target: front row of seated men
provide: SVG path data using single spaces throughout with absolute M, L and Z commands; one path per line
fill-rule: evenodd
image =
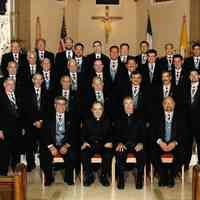
M 108 176 L 109 176 L 112 158 L 115 154 L 116 158 L 117 180 L 117 186 L 120 190 L 124 188 L 124 174 L 127 156 L 130 152 L 134 154 L 136 158 L 137 175 L 136 182 L 136 188 L 140 190 L 143 186 L 143 181 L 145 158 L 144 148 L 145 132 L 144 123 L 137 116 L 134 109 L 133 99 L 130 97 L 125 97 L 123 101 L 124 114 L 121 120 L 118 121 L 113 133 L 110 121 L 105 117 L 103 104 L 99 102 L 93 102 L 91 109 L 91 116 L 86 120 L 83 123 L 81 131 L 81 161 L 83 165 L 84 175 L 84 185 L 87 186 L 91 185 L 94 181 L 94 177 L 91 164 L 91 158 L 95 153 L 99 153 L 102 157 L 100 180 L 101 184 L 105 186 L 109 186 Z M 177 115 L 175 108 L 175 103 L 172 97 L 166 97 L 163 102 L 163 111 L 160 117 L 161 120 L 157 121 L 154 127 L 153 147 L 152 156 L 153 163 L 160 177 L 159 186 L 166 186 L 173 187 L 175 183 L 175 177 L 183 162 L 183 146 L 182 148 L 184 130 L 183 125 L 184 123 L 180 116 Z M 66 110 L 66 99 L 62 97 L 56 97 L 54 102 L 55 109 L 55 113 L 52 119 L 47 120 L 44 126 L 44 132 L 42 138 L 40 157 L 41 167 L 45 174 L 45 186 L 51 185 L 54 179 L 52 173 L 52 163 L 53 157 L 59 154 L 64 158 L 66 174 L 64 180 L 67 184 L 72 185 L 73 184 L 73 171 L 75 164 L 76 155 L 74 147 L 76 139 L 76 136 L 73 132 L 73 123 L 70 119 Z M 168 167 L 161 163 L 161 155 L 169 152 L 173 154 L 173 164 Z

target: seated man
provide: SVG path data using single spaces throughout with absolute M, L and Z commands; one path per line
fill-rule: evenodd
M 117 178 L 118 183 L 117 185 L 118 189 L 124 189 L 124 170 L 127 157 L 128 153 L 130 152 L 134 154 L 136 158 L 137 166 L 137 170 L 136 189 L 141 189 L 143 186 L 143 181 L 144 165 L 145 161 L 144 154 L 144 150 L 143 146 L 144 142 L 144 134 L 145 130 L 144 125 L 142 121 L 138 120 L 135 114 L 133 99 L 130 97 L 125 97 L 123 101 L 124 113 L 121 118 L 116 124 L 116 135 L 115 139 L 116 143 L 116 158 L 117 172 L 118 180 Z
M 54 106 L 55 108 L 55 113 L 52 119 L 47 120 L 44 124 L 44 133 L 42 136 L 40 158 L 41 167 L 44 172 L 45 176 L 45 186 L 49 186 L 54 180 L 52 173 L 52 165 L 53 157 L 60 155 L 62 156 L 64 160 L 65 172 L 65 176 L 64 180 L 68 185 L 72 185 L 74 184 L 73 179 L 73 174 L 74 164 L 76 157 L 74 152 L 75 134 L 71 131 L 73 130 L 72 126 L 72 122 L 69 119 L 69 117 L 66 111 L 66 101 L 65 97 L 56 97 Z
M 92 156 L 96 153 L 100 153 L 102 158 L 102 163 L 101 170 L 100 181 L 103 186 L 109 186 L 109 182 L 107 178 L 108 172 L 109 172 L 112 158 L 112 147 L 111 126 L 110 121 L 105 118 L 104 115 L 104 109 L 103 105 L 99 102 L 94 102 L 91 109 L 92 114 L 83 124 L 81 135 L 82 144 L 81 149 L 81 156 L 83 165 L 84 175 L 84 186 L 90 186 L 94 181 L 94 177 L 92 172 L 91 161 Z
M 153 148 L 152 157 L 152 161 L 160 177 L 159 182 L 159 186 L 164 186 L 173 187 L 175 184 L 175 177 L 183 162 L 184 155 L 183 148 L 184 137 L 186 132 L 185 125 L 186 124 L 183 118 L 183 114 L 179 116 L 175 107 L 175 103 L 172 97 L 169 96 L 164 98 L 162 105 L 163 109 L 160 115 L 156 116 L 158 117 L 153 123 L 152 128 Z M 168 153 L 173 154 L 173 163 L 168 165 L 162 163 L 161 155 Z

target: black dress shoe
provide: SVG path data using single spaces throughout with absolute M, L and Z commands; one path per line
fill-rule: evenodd
M 142 189 L 143 187 L 143 176 L 141 175 L 137 175 L 136 182 L 136 189 Z
M 93 176 L 89 175 L 91 176 L 86 176 L 84 181 L 83 185 L 87 187 L 91 185 L 94 181 L 94 176 L 92 175 Z
M 45 184 L 43 185 L 47 186 L 50 186 L 54 181 L 54 177 L 53 176 L 51 177 L 45 177 Z
M 124 189 L 125 185 L 124 184 L 124 179 L 123 178 L 119 178 L 118 180 L 117 187 L 119 189 Z
M 173 188 L 175 185 L 175 180 L 174 176 L 170 175 L 172 176 L 169 176 L 168 183 L 168 187 Z
M 103 176 L 100 176 L 100 182 L 102 185 L 106 187 L 110 186 L 110 184 L 108 179 L 105 175 L 101 175 Z
M 168 185 L 166 181 L 163 177 L 160 177 L 159 182 L 158 183 L 159 187 L 163 187 Z

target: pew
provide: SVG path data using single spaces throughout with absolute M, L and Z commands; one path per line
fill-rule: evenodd
M 200 200 L 200 165 L 195 165 L 193 168 L 192 183 L 192 200 Z
M 1 176 L 0 179 L 0 200 L 26 200 L 26 195 L 27 181 L 26 166 L 23 164 L 18 164 L 16 168 L 16 171 L 13 176 Z

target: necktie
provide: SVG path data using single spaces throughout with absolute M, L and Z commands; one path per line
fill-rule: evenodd
M 100 59 L 100 55 L 98 54 L 96 54 L 96 59 Z
M 71 59 L 71 52 L 69 50 L 67 53 L 67 58 L 70 59 Z
M 171 122 L 171 116 L 169 112 L 167 115 L 167 121 L 170 122 Z
M 49 79 L 48 72 L 44 72 L 44 77 L 47 82 Z
M 135 96 L 136 96 L 138 92 L 138 88 L 136 87 L 134 87 L 133 94 Z
M 44 60 L 44 51 L 40 51 L 40 60 Z
M 40 107 L 40 97 L 39 88 L 36 89 L 36 93 L 37 105 L 38 110 Z
M 172 64 L 172 56 L 168 56 L 168 65 L 171 66 Z
M 167 87 L 165 87 L 165 90 L 164 97 L 167 97 L 169 92 L 169 88 Z
M 62 119 L 62 115 L 60 114 L 59 113 L 58 118 L 59 123 L 61 123 Z
M 178 84 L 180 73 L 178 70 L 176 73 L 176 86 Z
M 16 75 L 11 75 L 9 76 L 12 80 L 16 80 Z
M 14 55 L 14 59 L 17 64 L 19 60 L 18 58 L 18 54 L 16 52 Z
M 68 93 L 65 89 L 63 96 L 68 100 Z
M 72 78 L 71 76 L 72 84 L 72 90 L 77 90 L 77 82 L 76 73 L 73 73 L 71 74 Z
M 14 93 L 12 92 L 10 95 L 11 100 L 16 106 L 16 101 Z

